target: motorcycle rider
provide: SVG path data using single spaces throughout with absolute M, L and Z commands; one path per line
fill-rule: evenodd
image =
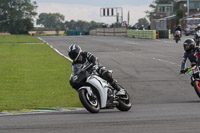
M 200 25 L 199 23 L 195 29 L 195 31 L 196 31 L 200 30 Z
M 182 32 L 181 25 L 179 24 L 175 29 L 175 31 L 179 31 Z
M 182 31 L 180 23 L 175 29 L 174 32 L 174 38 L 175 36 L 176 31 L 180 31 L 180 39 L 182 36 Z
M 104 67 L 99 64 L 98 59 L 98 58 L 93 55 L 89 52 L 86 52 L 82 51 L 80 46 L 75 44 L 71 44 L 68 49 L 68 53 L 69 57 L 73 60 L 72 65 L 72 72 L 73 70 L 73 66 L 77 64 L 86 64 L 88 65 L 92 63 L 93 64 L 93 68 L 90 68 L 96 71 L 99 75 L 102 78 L 107 81 L 111 84 L 113 88 L 117 90 L 117 94 L 115 95 L 125 95 L 125 93 L 124 89 L 122 89 L 112 77 L 112 74 Z
M 198 41 L 198 37 L 197 33 L 200 29 L 200 25 L 199 23 L 195 29 L 195 31 L 194 38 L 196 42 Z M 199 45 L 197 42 L 197 47 Z
M 191 67 L 192 66 L 196 65 L 196 63 L 199 63 L 199 57 L 200 49 L 197 47 L 195 47 L 195 41 L 192 39 L 186 39 L 183 44 L 184 50 L 185 51 L 184 54 L 181 66 L 180 74 L 184 74 L 185 72 L 185 66 L 187 59 L 189 59 L 191 63 Z

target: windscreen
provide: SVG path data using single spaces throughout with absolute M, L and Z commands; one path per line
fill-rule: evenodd
M 76 65 L 72 65 L 72 74 L 78 74 L 80 72 L 83 65 L 84 64 L 74 64 Z

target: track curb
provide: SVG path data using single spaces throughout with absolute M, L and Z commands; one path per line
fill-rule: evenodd
M 19 115 L 32 114 L 48 113 L 55 112 L 64 112 L 73 111 L 77 111 L 84 110 L 84 108 L 67 107 L 66 108 L 64 107 L 65 108 L 57 107 L 50 108 L 46 107 L 38 107 L 40 108 L 30 109 L 23 109 L 18 111 L 10 110 L 4 110 L 1 112 L 0 113 L 0 117 L 3 116 Z

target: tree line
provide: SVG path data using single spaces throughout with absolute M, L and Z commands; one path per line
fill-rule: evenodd
M 0 5 L 0 32 L 8 32 L 14 34 L 25 34 L 34 27 L 33 22 L 33 17 L 37 15 L 36 11 L 35 10 L 37 7 L 36 2 L 32 2 L 29 0 L 1 0 Z
M 41 13 L 39 16 L 38 20 L 37 18 L 37 23 L 38 25 L 42 25 L 43 27 L 51 29 L 54 28 L 54 29 L 67 30 L 67 29 L 70 30 L 70 29 L 77 30 L 83 30 L 88 31 L 92 29 L 99 28 L 97 27 L 101 27 L 105 24 L 103 23 L 98 23 L 94 21 L 89 22 L 80 20 L 76 21 L 73 20 L 69 21 L 64 21 L 65 19 L 64 15 L 63 15 L 59 13 Z
M 0 32 L 8 32 L 12 34 L 28 34 L 28 30 L 29 31 L 34 29 L 34 18 L 37 14 L 36 10 L 38 6 L 37 5 L 36 1 L 26 0 L 1 0 L 0 5 Z M 80 20 L 76 21 L 73 20 L 69 21 L 65 21 L 64 22 L 65 18 L 62 14 L 58 13 L 40 13 L 36 23 L 47 29 L 64 30 L 68 29 L 81 30 L 86 30 L 86 31 L 100 27 L 104 25 L 103 23 L 99 23 L 94 21 L 88 22 Z
M 29 31 L 34 29 L 34 18 L 35 18 L 37 14 L 36 10 L 38 6 L 37 5 L 36 1 L 28 0 L 1 0 L 0 5 L 0 32 L 8 32 L 12 34 L 28 34 Z M 93 21 L 89 22 L 80 20 L 77 21 L 73 20 L 69 21 L 65 21 L 65 16 L 59 13 L 41 13 L 38 18 L 36 24 L 40 25 L 46 29 L 53 29 L 57 31 L 60 30 L 82 30 L 87 31 L 101 27 L 105 27 L 106 24 Z M 145 18 L 141 18 L 136 25 L 140 26 L 143 25 L 145 26 L 148 25 L 147 20 L 146 22 Z M 111 25 L 116 25 L 115 23 Z

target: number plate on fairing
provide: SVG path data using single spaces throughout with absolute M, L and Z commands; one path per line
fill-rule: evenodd
M 193 74 L 193 69 L 188 69 L 188 72 L 191 77 Z
M 197 68 L 191 68 L 187 70 L 189 71 L 188 72 L 191 77 L 194 73 L 195 74 L 199 72 Z

